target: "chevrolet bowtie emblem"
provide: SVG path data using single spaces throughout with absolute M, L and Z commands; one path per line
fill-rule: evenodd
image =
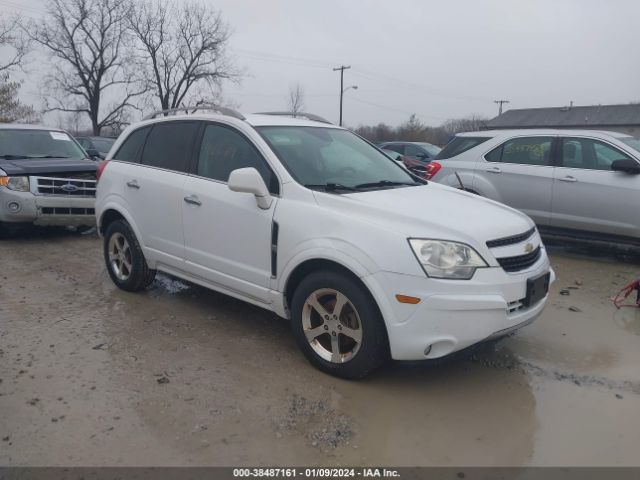
M 531 253 L 534 249 L 534 247 L 532 243 L 527 243 L 524 248 L 526 254 L 527 253 Z

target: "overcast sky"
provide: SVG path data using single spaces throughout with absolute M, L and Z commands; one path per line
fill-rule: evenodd
M 344 64 L 353 67 L 345 72 L 345 86 L 358 85 L 345 93 L 344 120 L 347 125 L 387 123 L 396 126 L 414 112 L 426 124 L 437 125 L 449 118 L 475 113 L 491 117 L 497 114 L 496 98 L 512 101 L 506 108 L 562 106 L 572 101 L 577 105 L 640 102 L 640 0 L 387 0 L 202 0 L 220 9 L 234 31 L 230 45 L 237 64 L 248 73 L 240 85 L 225 84 L 224 97 L 238 104 L 244 112 L 284 109 L 289 86 L 298 83 L 304 86 L 306 110 L 338 121 L 339 74 L 331 68 Z M 43 11 L 47 0 L 0 0 L 2 13 L 20 13 L 37 18 Z M 45 67 L 33 66 L 23 90 L 34 102 L 37 98 L 37 76 Z

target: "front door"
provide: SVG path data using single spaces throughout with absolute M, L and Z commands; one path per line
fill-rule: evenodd
M 554 227 L 589 231 L 599 233 L 640 237 L 640 176 L 610 170 L 614 160 L 631 159 L 628 155 L 612 145 L 602 141 L 585 137 L 567 137 L 561 139 L 561 161 L 555 171 L 553 187 L 553 202 L 551 224 Z
M 182 205 L 186 258 L 186 270 L 228 290 L 250 297 L 261 302 L 267 302 L 271 272 L 271 234 L 273 217 L 277 201 L 275 196 L 269 209 L 265 210 L 258 208 L 254 195 L 230 191 L 226 183 L 231 172 L 239 168 L 252 167 L 258 170 L 274 195 L 278 194 L 279 186 L 275 175 L 252 143 L 238 130 L 222 124 L 208 123 L 205 127 L 199 152 L 195 175 L 188 178 L 184 184 Z

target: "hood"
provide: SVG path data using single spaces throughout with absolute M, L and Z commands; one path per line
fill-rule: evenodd
M 4 171 L 7 175 L 37 175 L 55 173 L 94 172 L 97 167 L 96 162 L 88 159 L 44 158 L 46 159 L 26 159 L 6 160 L 0 159 L 0 169 Z
M 314 192 L 318 203 L 322 207 L 334 209 L 344 215 L 355 216 L 364 221 L 375 224 L 387 230 L 394 231 L 408 238 L 430 238 L 459 241 L 475 246 L 481 245 L 486 246 L 487 241 L 523 233 L 534 225 L 533 221 L 525 214 L 497 202 L 466 192 L 431 182 L 425 186 L 386 189 L 374 191 L 339 195 L 320 192 Z

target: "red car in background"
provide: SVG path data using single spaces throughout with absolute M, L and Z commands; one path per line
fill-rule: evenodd
M 411 172 L 420 177 L 428 180 L 432 178 L 437 172 L 441 168 L 440 164 L 422 161 L 413 159 L 392 150 L 382 149 L 382 151 L 395 161 Z

